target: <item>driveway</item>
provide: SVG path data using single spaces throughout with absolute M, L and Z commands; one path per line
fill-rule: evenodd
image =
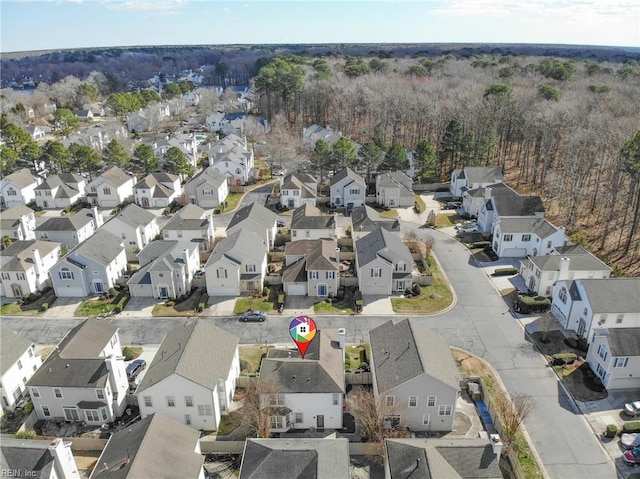
M 57 298 L 51 307 L 44 311 L 41 316 L 49 318 L 58 317 L 74 317 L 75 310 L 77 309 L 81 302 L 87 298 L 63 298 Z
M 154 298 L 138 297 L 133 297 L 129 299 L 123 311 L 118 315 L 121 317 L 152 317 L 152 311 L 154 307 L 159 301 Z
M 392 316 L 396 314 L 393 310 L 391 302 L 391 298 L 387 296 L 373 295 L 363 295 L 363 314 L 370 315 L 377 315 Z

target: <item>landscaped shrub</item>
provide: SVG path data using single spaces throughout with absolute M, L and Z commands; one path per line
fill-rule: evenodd
M 204 302 L 200 302 L 198 305 L 198 308 L 197 312 L 202 312 L 205 308 L 205 304 Z
M 504 267 L 502 268 L 498 268 L 494 271 L 493 276 L 500 276 L 513 275 L 518 274 L 518 269 L 514 267 Z
M 421 288 L 419 284 L 418 285 L 417 283 L 413 285 L 412 291 L 414 295 L 419 296 L 420 296 L 421 292 Z
M 26 417 L 27 416 L 33 411 L 34 407 L 32 401 L 28 401 L 23 408 L 23 413 Z
M 606 428 L 605 437 L 610 438 L 615 438 L 615 437 L 617 433 L 617 426 L 613 424 L 610 424 L 606 426 Z
M 175 301 L 171 300 L 165 302 L 165 306 L 170 307 L 176 306 L 175 305 Z
M 574 353 L 558 353 L 553 355 L 553 366 L 561 366 L 565 364 L 569 364 L 574 362 L 577 358 L 577 355 Z
M 46 303 L 46 302 L 41 305 L 41 311 L 47 311 L 49 307 L 49 303 Z
M 586 353 L 588 350 L 588 344 L 586 339 L 582 337 L 581 337 L 577 339 L 577 344 L 576 348 L 581 351 Z
M 624 423 L 622 431 L 626 433 L 640 433 L 640 421 L 634 421 L 632 422 Z
M 540 312 L 544 312 L 549 310 L 551 306 L 551 301 L 547 298 L 541 296 L 533 295 L 521 294 L 517 296 L 515 308 L 516 311 L 523 313 Z
M 122 349 L 122 351 L 126 361 L 130 361 L 130 360 L 134 359 L 135 355 L 133 348 L 127 346 Z
M 564 339 L 565 344 L 573 349 L 578 349 L 577 344 L 577 339 L 575 338 L 569 337 Z
M 13 437 L 17 439 L 34 439 L 35 437 L 35 432 L 31 429 L 27 429 L 26 431 L 20 432 L 14 434 Z

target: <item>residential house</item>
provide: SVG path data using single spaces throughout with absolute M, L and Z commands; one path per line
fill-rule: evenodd
M 114 166 L 103 172 L 96 178 L 87 185 L 87 199 L 92 205 L 104 208 L 112 208 L 117 206 L 129 199 L 133 198 L 133 187 L 136 181 L 135 176 L 128 174 L 118 167 Z
M 552 312 L 565 330 L 572 330 L 585 339 L 590 343 L 597 330 L 605 328 L 609 329 L 637 327 L 640 322 L 640 310 L 638 306 L 638 291 L 640 291 L 640 278 L 606 278 L 604 279 L 585 279 L 563 280 L 557 281 L 554 287 L 552 297 Z
M 325 141 L 330 147 L 342 136 L 342 132 L 334 131 L 329 127 L 325 127 L 315 124 L 303 129 L 302 138 L 303 138 L 303 142 L 307 148 L 313 149 L 317 141 L 321 139 Z
M 486 203 L 492 196 L 496 196 L 519 197 L 518 193 L 503 183 L 497 183 L 488 186 L 471 189 L 464 189 L 462 192 L 462 208 L 465 213 L 472 217 L 477 217 L 482 204 Z
M 48 272 L 59 259 L 60 243 L 36 240 L 28 240 L 22 241 L 18 240 L 0 252 L 0 265 L 1 269 L 0 276 L 0 296 L 15 298 L 21 298 L 41 290 L 50 285 Z
M 308 438 L 298 441 L 293 441 L 289 439 L 273 439 L 251 438 L 246 440 L 239 473 L 239 479 L 254 479 L 260 477 L 286 479 L 312 478 L 323 479 L 350 478 L 349 442 L 347 438 Z
M 131 297 L 150 297 L 165 300 L 180 297 L 190 292 L 194 273 L 199 269 L 200 261 L 198 243 L 158 240 L 150 243 L 138 254 L 139 268 L 132 276 L 127 283 Z
M 35 232 L 36 224 L 34 212 L 31 208 L 21 204 L 18 204 L 1 212 L 0 214 L 0 229 L 3 236 L 6 235 L 17 240 L 27 240 L 35 238 Z
M 36 141 L 45 138 L 47 134 L 51 131 L 51 128 L 49 127 L 38 125 L 28 126 L 24 127 L 24 129 L 30 136 L 32 140 Z
M 34 231 L 37 239 L 57 242 L 68 248 L 73 247 L 85 241 L 95 233 L 103 224 L 103 219 L 96 206 L 91 209 L 82 209 L 73 215 L 57 217 L 49 217 L 39 226 Z
M 202 318 L 167 333 L 136 391 L 136 395 L 142 419 L 156 412 L 194 429 L 210 431 L 217 430 L 221 417 L 229 413 L 235 390 L 236 380 L 240 373 L 238 345 L 240 338 L 217 327 Z
M 634 327 L 597 329 L 589 346 L 586 359 L 590 367 L 599 376 L 606 390 L 621 389 L 635 389 L 640 388 L 640 326 Z
M 178 148 L 187 158 L 190 164 L 196 169 L 199 157 L 198 152 L 197 142 L 194 134 L 187 134 L 177 133 L 171 136 L 167 136 L 163 139 L 152 144 L 155 156 L 159 159 L 159 165 L 161 168 L 164 164 L 167 151 L 172 147 Z
M 90 102 L 92 103 L 87 103 L 82 106 L 83 111 L 84 110 L 90 110 L 93 115 L 94 118 L 99 117 L 104 117 L 106 116 L 106 112 L 105 110 L 102 102 Z
M 412 270 L 413 260 L 410 252 L 399 236 L 380 227 L 355 242 L 356 271 L 358 276 L 359 288 L 362 294 L 379 295 L 403 294 L 407 288 L 412 288 Z
M 356 241 L 365 236 L 371 232 L 381 228 L 395 234 L 400 237 L 401 230 L 399 221 L 394 218 L 382 218 L 377 210 L 363 204 L 362 206 L 355 208 L 351 214 L 351 232 L 353 240 Z
M 18 335 L 5 326 L 0 326 L 0 396 L 2 400 L 2 410 L 12 411 L 16 406 L 16 403 L 23 397 L 26 390 L 26 385 L 28 381 L 42 364 L 42 358 L 36 355 L 35 350 L 35 345 L 30 341 Z
M 325 215 L 315 206 L 309 204 L 305 204 L 293 211 L 290 228 L 292 241 L 300 239 L 308 239 L 335 238 L 336 232 L 336 222 L 335 215 Z
M 6 437 L 2 439 L 0 459 L 0 466 L 6 474 L 13 473 L 5 477 L 32 477 L 40 479 L 80 479 L 81 477 L 71 449 L 72 443 L 59 438 L 51 440 L 17 439 Z
M 567 280 L 587 278 L 606 278 L 610 277 L 612 269 L 584 248 L 573 244 L 570 249 L 576 253 L 564 254 L 558 252 L 558 250 L 563 251 L 565 247 L 556 248 L 552 254 L 544 256 L 530 256 L 520 261 L 520 274 L 524 280 L 529 290 L 543 296 L 551 296 L 554 284 L 559 280 Z
M 261 292 L 264 286 L 264 281 L 267 271 L 267 259 L 268 247 L 265 240 L 250 230 L 238 231 L 230 234 L 216 245 L 204 268 L 208 296 L 237 296 L 248 293 Z
M 76 143 L 88 146 L 97 151 L 101 151 L 114 139 L 125 144 L 128 137 L 128 132 L 125 126 L 118 121 L 106 123 L 102 122 L 90 128 L 85 128 L 73 133 L 67 137 L 60 140 L 67 149 L 72 143 Z
M 101 229 L 120 237 L 123 241 L 126 254 L 129 260 L 134 260 L 137 254 L 157 236 L 160 234 L 157 218 L 154 214 L 146 210 L 135 204 L 129 204 L 117 213 L 103 225 Z
M 502 183 L 503 176 L 501 167 L 464 167 L 466 168 L 453 170 L 451 174 L 450 191 L 452 195 L 457 198 L 462 197 L 463 191 L 484 187 L 498 183 Z
M 413 180 L 401 171 L 381 173 L 376 178 L 376 198 L 377 204 L 386 207 L 410 207 L 415 205 L 415 195 L 412 188 Z
M 148 175 L 136 184 L 133 189 L 136 204 L 144 208 L 157 208 L 166 207 L 182 195 L 182 189 L 180 177 L 176 175 L 164 172 L 156 172 Z
M 533 217 L 504 217 L 497 220 L 494 226 L 492 245 L 494 252 L 500 257 L 513 257 L 540 256 L 551 254 L 556 247 L 567 245 L 569 241 L 565 234 L 565 228 L 555 226 L 543 218 Z
M 40 420 L 82 422 L 97 426 L 113 422 L 122 415 L 126 406 L 126 393 L 128 389 L 128 383 L 118 330 L 111 322 L 89 318 L 74 328 L 61 340 L 42 365 L 27 383 L 36 414 Z
M 376 399 L 383 404 L 387 415 L 385 421 L 392 427 L 407 427 L 413 431 L 434 431 L 447 432 L 453 430 L 456 408 L 456 402 L 459 392 L 459 377 L 457 367 L 446 340 L 440 335 L 414 320 L 406 319 L 394 324 L 391 320 L 369 332 L 371 351 L 371 368 L 373 379 L 373 389 Z
M 39 186 L 34 189 L 36 205 L 41 208 L 48 209 L 68 207 L 80 200 L 85 196 L 85 178 L 78 174 L 72 173 L 63 173 L 46 178 Z
M 285 266 L 282 279 L 285 293 L 292 295 L 306 295 L 320 297 L 325 297 L 336 294 L 339 287 L 340 265 L 339 251 L 336 240 L 319 239 L 309 240 L 289 241 L 285 246 Z
M 503 479 L 503 475 L 499 465 L 500 458 L 504 445 L 499 436 L 492 434 L 490 439 L 482 438 L 465 438 L 389 439 L 385 440 L 386 457 L 385 466 L 385 479 L 480 479 Z
M 73 113 L 81 122 L 83 122 L 87 123 L 93 121 L 94 115 L 92 110 L 86 109 L 82 109 L 84 110 L 74 110 Z
M 167 240 L 188 241 L 198 243 L 201 252 L 208 252 L 214 239 L 214 232 L 212 216 L 203 209 L 196 205 L 191 204 L 187 204 L 175 213 L 173 217 L 166 223 L 162 229 L 163 239 Z
M 40 184 L 41 179 L 32 174 L 29 169 L 23 168 L 0 179 L 0 206 L 2 209 L 12 207 L 18 205 L 26 205 L 35 199 L 35 188 Z
M 144 109 L 128 114 L 125 119 L 129 132 L 138 132 L 136 133 L 151 131 L 157 128 L 161 121 L 171 117 L 169 104 L 165 103 L 156 104 L 150 105 Z
M 280 193 L 280 203 L 283 208 L 294 209 L 306 204 L 316 206 L 317 198 L 317 180 L 312 176 L 306 173 L 292 173 L 281 178 Z
M 349 214 L 353 209 L 361 206 L 365 204 L 367 185 L 363 177 L 347 167 L 335 173 L 331 178 L 330 183 L 330 203 L 339 207 L 344 207 Z
M 258 389 L 267 392 L 261 393 L 261 405 L 270 407 L 271 433 L 285 432 L 291 429 L 339 429 L 343 427 L 343 405 L 345 392 L 344 365 L 344 330 L 317 330 L 314 340 L 310 343 L 303 360 L 297 350 L 272 348 L 268 352 L 266 358 L 262 360 L 258 382 Z
M 252 176 L 252 171 L 254 167 L 254 154 L 253 149 L 247 147 L 246 138 L 242 138 L 235 134 L 230 134 L 217 142 L 209 148 L 209 166 L 225 177 L 230 185 L 246 185 Z
M 518 196 L 502 195 L 500 196 L 493 196 L 481 204 L 478 213 L 477 223 L 480 230 L 486 233 L 493 232 L 496 224 L 500 218 L 528 218 L 532 217 L 539 218 L 543 218 L 545 210 L 540 196 Z
M 207 209 L 216 208 L 227 199 L 229 192 L 229 186 L 226 178 L 214 168 L 208 167 L 193 178 L 184 186 L 184 193 L 186 201 Z
M 92 294 L 102 294 L 114 286 L 126 272 L 127 261 L 122 239 L 105 230 L 99 230 L 91 237 L 70 251 L 50 269 L 50 276 L 56 296 L 61 297 L 86 297 Z
M 258 203 L 253 203 L 237 210 L 226 229 L 227 235 L 230 235 L 236 232 L 243 231 L 253 232 L 265 241 L 266 245 L 271 249 L 274 245 L 275 239 L 277 232 L 277 215 L 273 212 Z
M 89 479 L 136 479 L 140 478 L 173 479 L 177 478 L 192 479 L 205 479 L 204 460 L 200 447 L 200 432 L 177 422 L 161 414 L 153 414 L 111 435 L 91 474 Z

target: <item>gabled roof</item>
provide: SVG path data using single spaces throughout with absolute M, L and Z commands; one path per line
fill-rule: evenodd
M 621 357 L 629 357 L 640 356 L 640 327 L 635 327 L 633 328 L 611 328 L 607 330 L 609 348 L 612 356 Z
M 385 323 L 369 332 L 371 348 L 371 354 L 374 364 L 374 373 L 376 377 L 377 393 L 381 394 L 405 382 L 425 374 L 454 389 L 458 390 L 458 372 L 447 343 L 441 335 L 419 324 L 414 320 L 406 319 L 395 324 L 391 320 Z
M 528 257 L 528 260 L 535 265 L 542 271 L 559 271 L 562 258 L 569 258 L 569 271 L 612 271 L 612 269 L 589 252 L 583 254 L 571 254 L 538 256 Z
M 253 260 L 257 265 L 263 260 L 267 250 L 264 240 L 255 234 L 249 231 L 238 231 L 231 234 L 221 241 L 217 243 L 205 266 L 205 268 L 217 262 L 224 257 L 239 265 L 243 263 L 249 263 Z
M 331 186 L 335 185 L 343 179 L 347 177 L 351 178 L 354 181 L 364 186 L 367 185 L 363 177 L 348 167 L 345 167 L 339 171 L 334 174 L 330 181 Z
M 227 228 L 227 231 L 247 220 L 252 222 L 266 229 L 270 229 L 274 227 L 278 216 L 273 212 L 258 203 L 253 203 L 244 207 L 243 207 L 236 211 Z
M 399 260 L 404 259 L 411 256 L 407 247 L 399 237 L 383 228 L 379 227 L 370 233 L 356 241 L 355 248 L 359 266 L 362 267 L 370 263 L 375 259 L 379 257 L 392 264 Z
M 496 183 L 502 181 L 503 176 L 501 167 L 465 167 L 464 169 L 468 183 L 485 183 L 489 182 Z
M 559 231 L 559 229 L 544 219 L 535 217 L 505 217 L 499 219 L 499 226 L 502 234 L 509 233 L 515 233 L 534 234 L 543 239 Z
M 201 474 L 205 456 L 195 451 L 200 436 L 200 432 L 163 415 L 155 413 L 117 432 L 111 436 L 89 479 L 136 479 L 143 478 L 172 479 L 176 478 L 197 479 Z
M 300 198 L 313 198 L 317 197 L 317 193 L 307 186 L 301 179 L 296 176 L 292 175 L 288 175 L 283 181 L 281 188 L 281 190 L 300 190 Z
M 189 250 L 190 256 L 198 247 L 197 243 L 161 240 L 155 240 L 148 244 L 138 255 L 140 267 L 131 277 L 126 285 L 141 284 L 151 284 L 150 272 L 169 272 L 172 274 L 174 270 L 181 270 L 185 267 L 185 263 L 183 255 L 184 249 Z
M 46 219 L 46 221 L 36 228 L 35 231 L 40 232 L 49 232 L 64 231 L 77 232 L 94 220 L 93 212 L 91 209 L 83 208 L 74 215 L 69 215 L 62 217 L 53 217 Z
M 17 220 L 24 216 L 32 215 L 35 211 L 23 204 L 18 204 L 1 212 L 0 217 L 3 220 Z
M 28 471 L 32 475 L 29 477 L 46 478 L 50 478 L 55 471 L 55 459 L 49 448 L 52 444 L 52 440 L 40 440 L 16 439 L 4 436 L 2 440 L 2 444 L 0 450 L 0 466 L 3 471 L 15 471 L 24 474 L 24 471 Z M 26 477 L 24 476 L 14 475 L 6 477 Z M 61 441 L 60 438 L 55 441 Z
M 286 175 L 283 179 L 283 184 L 293 179 L 296 179 L 301 182 L 306 184 L 309 183 L 317 183 L 317 179 L 310 174 L 303 172 L 295 172 Z
M 26 168 L 21 169 L 2 178 L 7 182 L 21 189 L 26 187 L 32 185 L 38 181 L 36 177 L 32 174 L 30 170 Z
M 135 203 L 131 203 L 121 210 L 109 221 L 118 220 L 132 227 L 136 228 L 140 226 L 144 227 L 152 222 L 157 218 L 154 214 L 146 210 Z
M 193 204 L 187 204 L 175 213 L 173 217 L 167 222 L 163 228 L 163 230 L 201 230 L 209 227 L 209 222 L 205 210 Z
M 118 187 L 123 185 L 132 180 L 132 177 L 117 166 L 114 166 L 101 173 L 100 176 L 104 178 L 107 183 L 113 186 Z
M 302 440 L 280 439 L 247 439 L 239 475 L 239 479 L 312 479 L 336 479 L 349 477 L 349 449 L 348 440 L 344 438 L 336 439 L 320 439 L 306 438 Z
M 37 240 L 20 240 L 14 242 L 6 248 L 0 252 L 0 257 L 5 259 L 12 258 L 10 261 L 2 263 L 2 269 L 6 271 L 26 271 L 34 266 L 32 251 L 37 250 L 42 258 L 61 246 L 61 243 Z
M 395 232 L 400 232 L 400 222 L 396 219 L 392 219 L 382 218 L 376 210 L 366 205 L 362 205 L 354 209 L 351 214 L 352 228 L 354 232 L 359 231 L 365 231 L 370 232 L 380 227 L 388 231 Z
M 640 278 L 604 278 L 600 279 L 579 279 L 574 281 L 581 283 L 587 297 L 593 313 L 638 313 L 639 309 L 639 304 L 638 293 L 640 290 Z
M 32 342 L 18 335 L 8 327 L 0 325 L 0 376 L 4 375 L 7 370 L 14 365 L 19 358 L 31 347 Z
M 284 252 L 285 256 L 302 256 L 302 259 L 286 267 L 283 273 L 283 281 L 290 282 L 299 282 L 292 278 L 298 278 L 299 272 L 293 277 L 293 273 L 299 268 L 294 268 L 297 262 L 304 261 L 304 271 L 339 271 L 339 266 L 336 260 L 337 240 L 313 239 L 315 240 L 299 240 L 286 243 Z M 291 267 L 291 272 L 286 271 Z
M 76 186 L 86 181 L 83 177 L 78 174 L 72 173 L 63 173 L 49 177 L 34 189 L 37 191 L 58 189 L 55 195 L 55 198 L 70 198 L 81 193 L 81 191 Z
M 316 207 L 307 203 L 306 203 L 293 211 L 290 229 L 335 229 L 335 215 L 323 215 L 321 211 Z
M 519 196 L 518 193 L 503 183 L 496 183 L 486 187 L 482 187 L 471 189 L 467 189 L 466 193 L 472 197 L 484 197 L 487 188 L 491 188 L 490 189 L 491 196 Z
M 214 390 L 219 379 L 226 379 L 229 375 L 237 349 L 239 338 L 215 326 L 202 318 L 191 323 L 168 332 L 165 336 L 153 360 L 147 370 L 142 381 L 137 390 L 138 394 L 146 389 L 157 384 L 171 375 L 176 374 L 210 390 Z
M 98 264 L 106 267 L 120 255 L 124 251 L 123 240 L 117 237 L 113 234 L 103 229 L 99 229 L 90 237 L 85 241 L 74 248 L 64 257 L 62 261 L 66 259 L 73 260 L 81 262 L 82 258 L 88 258 Z
M 210 166 L 202 171 L 188 182 L 187 187 L 198 187 L 205 183 L 209 185 L 214 189 L 217 189 L 223 184 L 227 181 L 226 177 L 220 173 L 214 168 Z
M 504 217 L 533 216 L 537 213 L 544 213 L 545 209 L 541 199 L 539 196 L 519 196 L 515 197 L 509 196 L 494 196 L 492 200 L 499 216 Z
M 277 349 L 269 350 L 268 357 L 262 361 L 260 372 L 259 383 L 263 381 L 273 382 L 274 386 L 279 393 L 345 393 L 343 352 L 339 344 L 338 330 L 332 329 L 317 330 L 315 337 L 309 346 L 303 360 L 298 351 Z

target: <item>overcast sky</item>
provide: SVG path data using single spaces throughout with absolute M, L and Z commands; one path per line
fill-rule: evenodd
M 391 1 L 331 0 L 321 2 L 304 0 L 286 1 L 143 0 L 0 0 L 1 52 L 90 47 L 153 45 L 302 43 L 544 43 L 620 46 L 640 46 L 640 2 L 636 0 L 400 0 Z

